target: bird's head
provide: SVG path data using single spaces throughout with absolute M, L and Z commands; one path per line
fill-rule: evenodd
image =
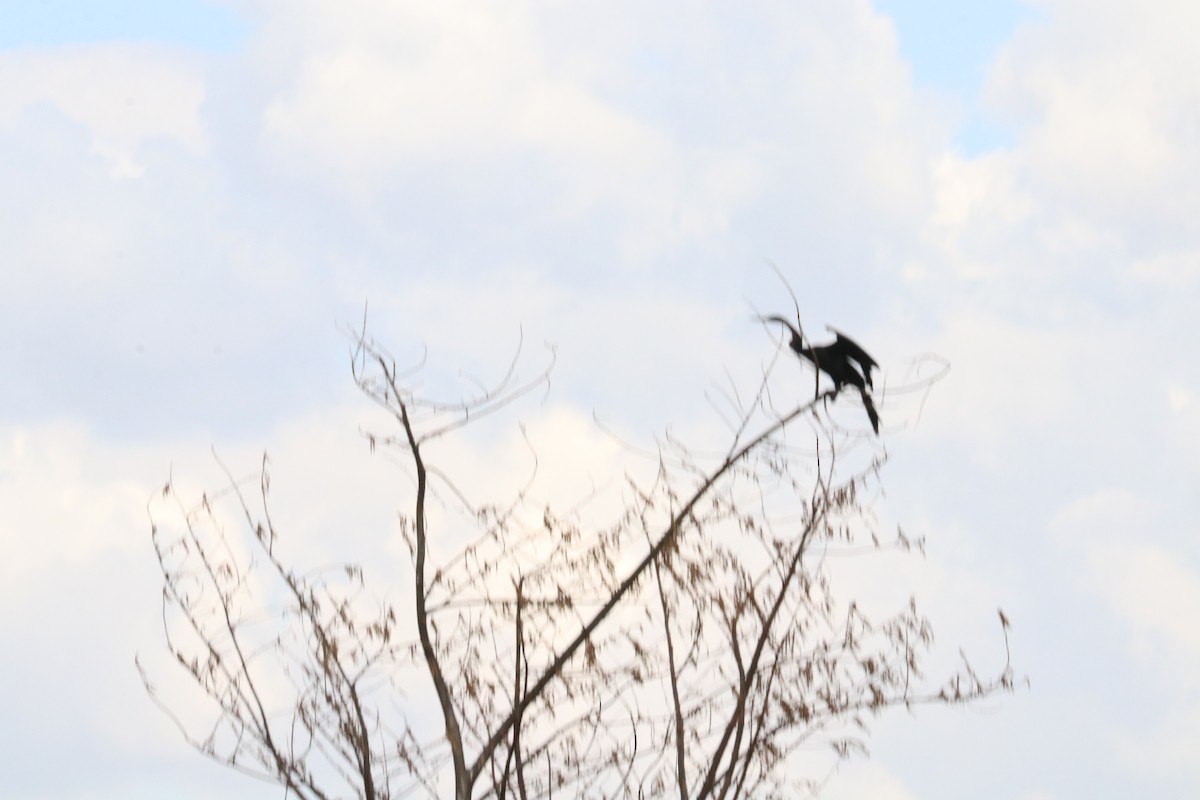
M 792 323 L 782 316 L 776 315 L 769 315 L 765 316 L 758 316 L 757 319 L 763 322 L 772 322 L 779 323 L 785 326 L 791 334 L 794 346 L 800 346 L 802 342 L 802 337 L 798 329 Z

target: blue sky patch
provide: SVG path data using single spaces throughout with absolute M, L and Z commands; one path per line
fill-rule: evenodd
M 249 32 L 249 24 L 229 7 L 205 0 L 22 0 L 8 3 L 0 14 L 0 49 L 23 47 L 45 47 L 118 41 L 152 42 L 190 46 L 209 51 L 226 52 L 235 49 Z
M 956 0 L 875 0 L 876 8 L 892 20 L 896 28 L 902 56 L 909 62 L 916 85 L 943 93 L 958 102 L 966 115 L 955 142 L 966 155 L 973 155 L 1013 144 L 1013 133 L 985 115 L 979 101 L 988 69 L 1003 44 L 1011 39 L 1018 25 L 1038 20 L 1041 13 L 1029 4 L 1015 0 L 978 0 L 969 4 Z

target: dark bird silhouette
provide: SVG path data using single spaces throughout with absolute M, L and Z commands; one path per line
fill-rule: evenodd
M 870 370 L 879 367 L 873 358 L 854 341 L 835 329 L 830 328 L 837 338 L 831 343 L 807 348 L 798 330 L 785 318 L 774 315 L 760 318 L 766 321 L 777 322 L 787 326 L 791 336 L 789 346 L 799 356 L 808 360 L 833 380 L 835 396 L 846 385 L 854 386 L 860 393 L 874 432 L 879 433 L 879 417 L 869 391 L 874 388 Z

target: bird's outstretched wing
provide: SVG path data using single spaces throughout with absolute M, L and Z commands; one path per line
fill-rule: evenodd
M 836 335 L 835 347 L 858 363 L 863 374 L 867 387 L 873 389 L 873 384 L 871 374 L 872 369 L 878 368 L 877 362 L 859 345 L 852 339 L 831 326 L 827 326 L 828 330 Z

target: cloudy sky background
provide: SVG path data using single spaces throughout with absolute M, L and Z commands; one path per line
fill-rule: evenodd
M 996 2 L 552 3 L 44 0 L 0 8 L 0 641 L 0 768 L 6 796 L 26 798 L 266 798 L 280 795 L 194 756 L 141 691 L 132 655 L 164 667 L 146 504 L 170 474 L 186 492 L 220 485 L 211 447 L 240 475 L 271 452 L 277 508 L 299 558 L 395 559 L 396 474 L 357 435 L 371 411 L 352 386 L 340 325 L 355 323 L 369 300 L 372 331 L 402 356 L 425 346 L 449 388 L 458 372 L 498 375 L 523 331 L 531 373 L 549 340 L 559 349 L 551 396 L 515 410 L 567 478 L 544 490 L 569 494 L 618 457 L 591 415 L 644 442 L 664 429 L 719 430 L 703 395 L 729 372 L 750 377 L 775 346 L 749 312 L 789 307 L 768 259 L 790 278 L 810 330 L 831 322 L 866 344 L 896 384 L 919 353 L 938 352 L 954 365 L 920 410 L 902 397 L 884 404 L 886 514 L 928 538 L 928 560 L 883 571 L 927 606 L 949 664 L 964 644 L 982 665 L 998 659 L 995 607 L 1010 613 L 1015 664 L 1031 686 L 971 709 L 896 713 L 879 721 L 870 759 L 841 766 L 829 798 L 1032 800 L 1200 796 L 1200 321 L 1200 7 L 1189 0 Z M 458 449 L 479 486 L 501 478 L 523 444 L 501 425 Z

